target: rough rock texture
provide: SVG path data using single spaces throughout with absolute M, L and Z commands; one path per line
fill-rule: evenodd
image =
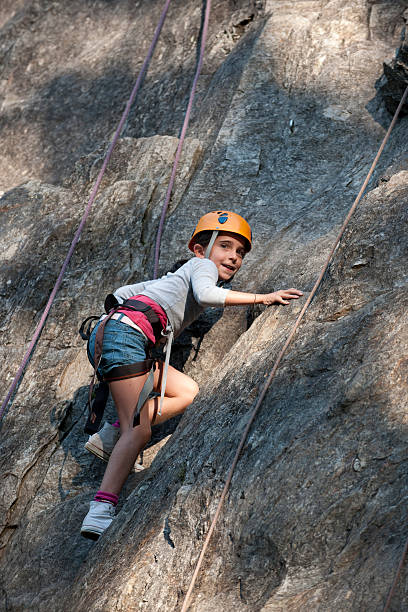
M 253 402 L 301 306 L 261 309 L 253 313 L 237 308 L 209 314 L 180 340 L 173 359 L 200 382 L 201 392 L 170 437 L 171 426 L 154 431 L 153 444 L 144 452 L 145 471 L 129 477 L 114 524 L 96 545 L 81 539 L 78 530 L 90 499 L 103 474 L 103 465 L 83 450 L 85 397 L 90 368 L 77 330 L 83 317 L 100 310 L 105 294 L 117 286 L 151 275 L 153 243 L 194 67 L 202 4 L 174 1 L 140 98 L 116 151 L 33 358 L 1 428 L 1 609 L 13 611 L 130 610 L 166 611 L 179 610 L 233 456 Z M 406 540 L 407 460 L 407 284 L 408 116 L 399 120 L 367 195 L 354 216 L 319 291 L 251 430 L 195 591 L 191 609 L 197 612 L 382 610 Z M 213 207 L 231 208 L 247 217 L 254 229 L 255 244 L 233 286 L 261 292 L 288 285 L 309 291 L 391 120 L 383 99 L 394 92 L 392 85 L 377 94 L 374 86 L 394 57 L 405 24 L 408 0 L 376 1 L 319 0 L 214 1 L 207 53 L 195 108 L 166 225 L 160 262 L 162 272 L 188 253 L 185 245 L 198 216 Z M 3 1 L 0 9 L 2 176 L 0 263 L 1 386 L 6 393 L 55 281 L 126 98 L 148 46 L 163 2 Z M 394 612 L 408 608 L 407 574 L 404 568 L 391 608 Z
M 388 63 L 384 63 L 384 74 L 379 84 L 379 88 L 385 101 L 386 106 L 391 113 L 394 113 L 400 101 L 402 95 L 408 85 L 408 28 L 405 27 L 401 36 L 401 44 L 396 55 L 395 59 Z M 408 113 L 408 103 L 405 103 L 401 110 L 402 114 Z M 404 12 L 405 21 L 408 25 L 408 10 Z

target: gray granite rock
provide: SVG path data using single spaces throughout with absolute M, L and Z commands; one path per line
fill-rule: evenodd
M 117 286 L 151 276 L 154 239 L 194 67 L 202 3 L 175 1 L 138 101 L 112 159 L 93 210 L 23 380 L 1 426 L 1 503 L 0 608 L 8 611 L 129 610 L 168 611 L 179 610 L 249 412 L 302 304 L 248 311 L 243 307 L 207 314 L 178 342 L 173 361 L 200 382 L 200 394 L 176 427 L 157 428 L 144 457 L 145 471 L 129 476 L 112 526 L 96 545 L 81 539 L 78 529 L 105 467 L 83 449 L 85 405 L 90 369 L 77 329 L 83 317 L 100 312 L 105 295 Z M 365 197 L 350 223 L 321 286 L 263 404 L 247 440 L 193 596 L 191 609 L 200 612 L 382 610 L 406 540 L 407 460 L 407 240 L 408 165 L 406 157 L 407 116 L 398 122 Z M 391 118 L 374 86 L 400 46 L 408 1 L 214 1 L 207 52 L 195 107 L 165 228 L 160 261 L 161 273 L 189 254 L 186 245 L 197 217 L 211 208 L 233 209 L 247 217 L 254 229 L 254 245 L 233 287 L 258 292 L 294 285 L 308 293 L 372 161 Z M 68 249 L 124 103 L 149 44 L 162 2 L 8 2 L 0 6 L 2 177 L 0 261 L 1 388 L 8 390 Z M 396 611 L 408 608 L 405 566 L 390 608 Z M 106 417 L 116 418 L 111 402 Z
M 401 44 L 397 51 L 396 56 L 392 61 L 384 64 L 384 74 L 379 84 L 379 89 L 384 99 L 387 109 L 393 114 L 398 106 L 405 89 L 408 87 L 408 30 L 406 25 L 402 32 L 401 39 Z M 402 115 L 408 114 L 408 103 L 405 103 L 401 110 Z M 404 15 L 406 24 L 408 24 L 408 8 Z

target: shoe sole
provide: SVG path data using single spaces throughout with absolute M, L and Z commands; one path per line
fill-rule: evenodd
M 110 455 L 98 447 L 92 444 L 91 442 L 87 441 L 85 444 L 85 449 L 104 461 L 107 462 L 109 461 Z
M 110 455 L 98 447 L 94 445 L 89 441 L 85 443 L 85 449 L 99 458 L 106 462 L 109 462 Z M 144 466 L 138 463 L 136 463 L 130 472 L 136 473 L 145 470 Z
M 81 536 L 82 536 L 87 539 L 93 540 L 94 541 L 98 540 L 101 534 L 101 533 L 88 530 L 81 530 Z

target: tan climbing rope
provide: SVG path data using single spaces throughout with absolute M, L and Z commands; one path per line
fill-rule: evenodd
M 383 612 L 388 612 L 391 602 L 393 596 L 402 570 L 403 565 L 407 555 L 408 549 L 408 538 L 405 543 L 404 549 L 397 570 L 396 574 L 385 605 Z
M 213 519 L 205 540 L 180 612 L 187 612 L 189 605 L 189 601 L 206 551 L 213 533 L 237 463 L 252 424 L 283 357 L 292 340 L 307 309 L 316 293 L 342 237 L 351 217 L 360 201 L 382 153 L 396 122 L 402 107 L 408 95 L 408 86 L 403 95 L 386 134 L 361 188 L 343 223 L 332 248 L 307 300 L 302 309 L 288 337 L 275 362 L 267 380 L 264 384 L 261 393 L 251 414 L 235 455 L 231 466 Z M 388 599 L 391 599 L 408 547 L 407 541 L 402 559 Z M 384 612 L 388 610 L 388 600 Z

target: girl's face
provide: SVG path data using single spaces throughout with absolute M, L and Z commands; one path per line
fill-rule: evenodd
M 244 239 L 239 236 L 239 235 L 227 232 L 220 232 L 216 239 L 211 251 L 210 258 L 215 264 L 218 270 L 219 280 L 226 281 L 230 279 L 240 268 L 246 252 Z M 205 248 L 197 244 L 194 247 L 194 252 L 197 257 L 205 258 Z

